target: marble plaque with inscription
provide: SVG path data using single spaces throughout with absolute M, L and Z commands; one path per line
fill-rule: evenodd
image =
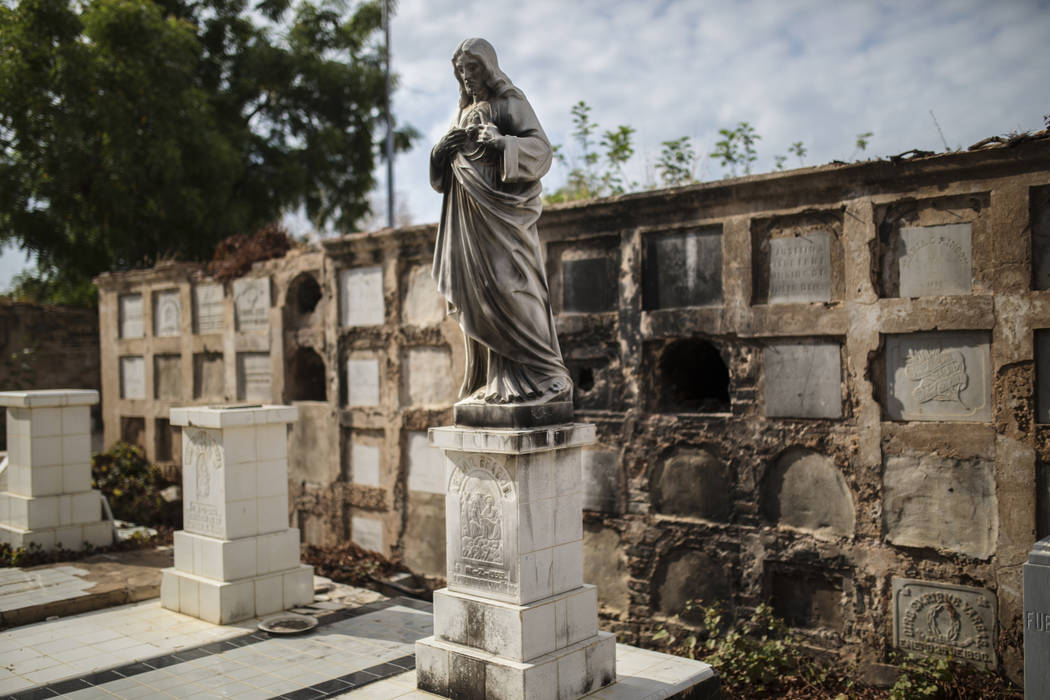
M 141 294 L 126 294 L 120 296 L 118 301 L 120 338 L 140 338 L 144 336 L 144 329 L 142 299 Z
M 378 406 L 380 402 L 380 386 L 379 359 L 372 357 L 352 357 L 347 362 L 347 404 L 351 407 L 365 407 Z
M 125 356 L 120 358 L 121 397 L 125 399 L 145 399 L 145 364 L 143 356 Z
M 272 400 L 272 370 L 269 353 L 238 353 L 237 360 L 238 400 L 267 403 Z
M 183 444 L 184 528 L 187 532 L 224 538 L 226 534 L 226 514 L 225 479 L 223 449 L 218 437 L 218 431 L 187 427 L 183 431 Z
M 233 286 L 235 325 L 237 331 L 248 331 L 268 328 L 269 322 L 270 298 L 270 283 L 269 278 L 247 278 L 234 280 Z
M 901 251 L 899 260 L 900 282 L 899 297 L 910 297 L 969 294 L 972 290 L 972 269 L 971 224 L 961 223 L 937 226 L 917 227 L 904 227 L 900 229 Z
M 774 238 L 769 241 L 769 303 L 826 302 L 832 300 L 830 247 L 831 235 L 828 231 L 813 231 L 803 236 Z
M 193 287 L 194 315 L 194 324 L 195 332 L 199 334 L 216 333 L 222 332 L 224 324 L 224 289 L 222 284 L 200 284 Z
M 764 349 L 764 387 L 765 413 L 767 417 L 819 418 L 842 418 L 841 361 L 840 347 L 838 343 L 774 343 Z
M 154 294 L 154 335 L 158 337 L 169 337 L 181 335 L 181 303 L 179 290 L 167 290 Z
M 985 331 L 942 331 L 885 336 L 887 396 L 886 414 L 893 420 L 922 421 L 970 421 L 981 422 L 991 420 L 990 333 Z
M 342 270 L 339 275 L 341 326 L 367 326 L 382 325 L 385 320 L 385 309 L 383 293 L 383 273 L 381 265 Z
M 906 652 L 923 656 L 944 655 L 990 670 L 996 667 L 995 645 L 997 636 L 996 621 L 997 602 L 994 593 L 986 589 L 910 579 L 893 578 L 893 646 Z

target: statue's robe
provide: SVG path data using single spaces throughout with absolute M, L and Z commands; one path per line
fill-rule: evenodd
M 450 314 L 458 319 L 466 340 L 466 371 L 459 398 L 470 397 L 481 390 L 485 401 L 498 403 L 527 401 L 571 386 L 558 343 L 536 223 L 541 211 L 540 178 L 550 169 L 552 149 L 530 105 L 521 92 L 511 86 L 491 100 L 464 106 L 457 116 L 457 127 L 492 122 L 506 138 L 504 151 L 469 143 L 447 161 L 432 151 L 430 174 L 432 186 L 444 195 L 435 251 L 433 272 L 439 291 L 447 298 Z

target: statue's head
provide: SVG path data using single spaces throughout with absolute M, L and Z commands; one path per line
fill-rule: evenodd
M 464 107 L 472 102 L 476 95 L 480 98 L 498 96 L 514 86 L 499 67 L 495 50 L 489 42 L 481 38 L 470 38 L 463 41 L 457 48 L 452 58 L 454 73 L 460 86 L 460 106 Z

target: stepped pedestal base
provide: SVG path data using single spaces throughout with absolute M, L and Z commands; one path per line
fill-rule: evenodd
M 162 570 L 161 601 L 163 607 L 216 624 L 228 624 L 251 618 L 264 616 L 313 602 L 313 569 L 307 565 L 298 565 L 292 569 L 230 581 L 217 581 L 170 568 Z

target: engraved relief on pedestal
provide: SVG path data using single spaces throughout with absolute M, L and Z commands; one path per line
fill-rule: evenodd
M 459 522 L 448 523 L 448 543 L 451 565 L 449 573 L 450 584 L 497 593 L 515 595 L 518 589 L 517 571 L 511 564 L 516 558 L 515 538 L 516 524 L 514 520 L 516 497 L 515 487 L 502 463 L 502 459 L 487 455 L 468 454 L 460 464 L 452 464 L 448 485 L 449 498 L 454 500 L 456 509 L 449 509 L 449 514 Z
M 210 431 L 187 427 L 184 431 L 183 456 L 184 483 L 186 487 L 184 513 L 185 529 L 190 532 L 222 537 L 224 533 L 224 517 L 223 508 L 225 493 L 223 468 L 224 464 L 222 448 Z

